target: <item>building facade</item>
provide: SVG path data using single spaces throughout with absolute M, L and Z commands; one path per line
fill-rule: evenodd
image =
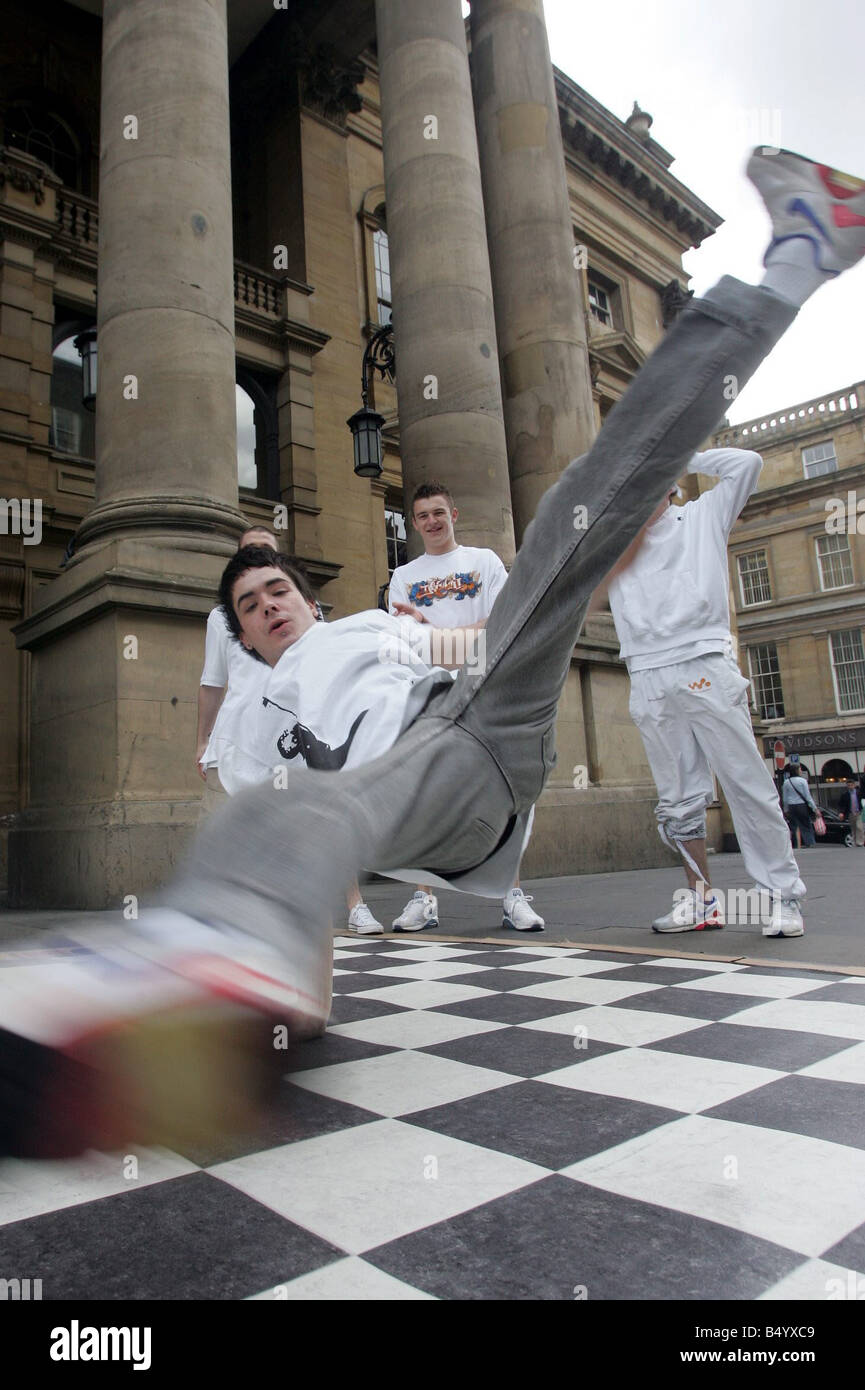
M 840 781 L 865 771 L 865 382 L 720 431 L 713 443 L 755 449 L 765 460 L 757 490 L 746 506 L 729 539 L 730 577 L 738 631 L 740 665 L 751 681 L 756 733 L 766 759 L 772 761 L 775 742 L 781 740 L 788 754 L 797 754 L 829 807 L 837 803 Z
M 422 478 L 439 477 L 457 496 L 462 541 L 494 547 L 508 564 L 540 494 L 590 439 L 685 297 L 681 260 L 720 220 L 669 173 L 672 157 L 651 139 L 643 112 L 621 121 L 550 65 L 540 0 L 476 0 L 467 26 L 457 0 L 243 0 L 0 0 L 0 851 L 12 904 L 110 907 L 161 882 L 194 828 L 200 786 L 192 759 L 204 623 L 220 570 L 245 523 L 276 524 L 309 571 L 324 606 L 335 618 L 373 605 L 411 546 L 402 500 Z M 649 771 L 627 711 L 627 684 L 609 617 L 597 616 L 578 642 L 558 721 L 559 764 L 540 804 L 527 874 L 661 863 Z M 373 383 L 374 407 L 384 416 L 384 472 L 375 481 L 355 476 L 347 420 L 359 407 L 361 357 L 372 333 L 394 316 L 397 378 Z M 96 336 L 96 399 L 84 405 L 84 364 Z

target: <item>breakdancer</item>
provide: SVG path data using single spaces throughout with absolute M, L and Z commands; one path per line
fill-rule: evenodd
M 591 594 L 642 528 L 699 446 L 723 416 L 730 376 L 742 388 L 811 293 L 865 255 L 865 183 L 790 152 L 758 148 L 747 166 L 773 221 L 764 282 L 757 288 L 726 277 L 702 299 L 690 302 L 609 417 L 588 455 L 571 463 L 544 497 L 486 625 L 486 661 L 482 674 L 463 668 L 454 683 L 431 682 L 422 709 L 405 708 L 392 722 L 394 745 L 364 765 L 333 772 L 299 771 L 281 783 L 241 793 L 204 828 L 179 876 L 164 890 L 160 906 L 141 914 L 134 935 L 94 928 L 69 934 L 53 964 L 9 965 L 0 975 L 0 1148 L 20 1155 L 47 1156 L 138 1141 L 175 1142 L 176 1134 L 204 1138 L 243 1122 L 238 1098 L 265 1094 L 267 1077 L 285 1070 L 284 1038 L 321 1028 L 330 1007 L 330 929 L 358 867 L 501 897 L 514 881 L 528 815 L 554 763 L 554 715 Z M 283 626 L 290 646 L 301 595 L 257 593 L 244 612 L 245 575 L 232 588 L 236 616 L 253 647 Z M 575 528 L 577 509 L 587 508 L 588 526 Z

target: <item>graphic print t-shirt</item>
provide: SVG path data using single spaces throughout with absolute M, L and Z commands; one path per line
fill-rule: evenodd
M 453 550 L 438 556 L 425 554 L 394 571 L 389 588 L 389 606 L 392 614 L 396 602 L 408 603 L 422 611 L 431 625 L 438 628 L 457 628 L 481 622 L 488 618 L 496 598 L 507 578 L 507 570 L 493 550 L 459 545 Z
M 244 729 L 237 729 L 234 745 L 221 745 L 219 761 L 220 780 L 231 795 L 245 786 L 272 779 L 280 766 L 332 772 L 369 762 L 390 748 L 403 730 L 423 708 L 434 685 L 449 680 L 449 672 L 429 666 L 429 633 L 411 618 L 395 618 L 373 609 L 332 623 L 316 623 L 281 656 L 259 698 L 249 707 Z

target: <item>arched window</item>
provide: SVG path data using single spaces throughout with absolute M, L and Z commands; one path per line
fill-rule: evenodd
M 46 163 L 61 180 L 64 186 L 74 191 L 85 192 L 82 182 L 83 170 L 81 143 L 69 123 L 54 111 L 36 100 L 19 100 L 7 108 L 3 122 L 4 130 L 3 141 L 7 146 L 21 150 Z
M 272 500 L 279 499 L 279 467 L 276 395 L 276 378 L 252 372 L 239 366 L 236 373 L 237 464 L 238 488 Z
M 256 489 L 258 482 L 255 454 L 256 450 L 255 405 L 251 397 L 240 384 L 236 384 L 237 440 L 237 455 L 238 487 L 245 489 Z
M 59 324 L 55 332 L 50 395 L 51 419 L 49 442 L 52 449 L 89 459 L 95 459 L 95 415 L 83 405 L 83 372 L 81 356 L 74 345 L 75 337 L 93 324 L 83 320 L 69 321 Z
M 855 779 L 856 775 L 850 765 L 845 759 L 834 758 L 827 761 L 821 769 L 821 778 L 823 782 Z

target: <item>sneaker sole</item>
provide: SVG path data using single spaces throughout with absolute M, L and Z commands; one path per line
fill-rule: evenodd
M 680 934 L 697 931 L 706 931 L 723 930 L 725 923 L 707 923 L 699 925 L 675 926 L 667 926 L 661 927 L 652 923 L 652 931 L 659 934 Z
M 502 928 L 506 929 L 510 928 L 522 932 L 540 932 L 545 930 L 545 924 L 534 924 L 523 927 L 519 926 L 507 917 L 503 917 Z
M 392 925 L 392 930 L 396 932 L 403 932 L 408 933 L 417 931 L 421 931 L 425 929 L 437 928 L 439 924 L 438 919 L 432 919 L 423 923 L 416 927 L 398 925 L 395 921 Z
M 781 930 L 775 931 L 764 929 L 762 935 L 768 938 L 788 938 L 793 939 L 804 936 L 804 927 L 798 930 L 782 931 Z
M 218 1002 L 157 1013 L 112 1027 L 65 1052 L 0 1029 L 0 1153 L 17 1157 L 49 1159 L 74 1157 L 91 1148 L 115 1150 L 131 1143 L 164 1146 L 180 1152 L 189 1147 L 212 1147 L 231 1133 L 255 1133 L 290 1063 L 297 1038 L 291 1021 Z

